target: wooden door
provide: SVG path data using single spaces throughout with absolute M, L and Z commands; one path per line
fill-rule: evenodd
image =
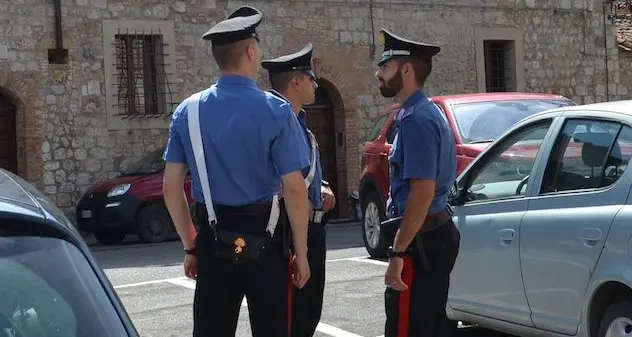
M 312 107 L 306 106 L 306 119 L 308 127 L 314 134 L 320 147 L 321 163 L 324 179 L 328 181 L 337 199 L 339 199 L 337 183 L 336 144 L 333 111 L 331 107 L 316 106 Z M 339 217 L 337 206 L 331 213 L 331 218 Z
M 17 151 L 16 128 L 16 106 L 7 98 L 0 95 L 0 167 L 13 173 L 17 174 Z

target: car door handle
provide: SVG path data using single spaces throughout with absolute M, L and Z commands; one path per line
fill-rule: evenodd
M 506 229 L 502 229 L 498 231 L 498 233 L 501 239 L 501 244 L 506 245 L 512 242 L 512 241 L 515 237 L 516 230 L 509 228 Z
M 594 243 L 598 241 L 602 238 L 602 231 L 598 228 L 585 228 L 581 230 L 580 239 L 588 243 Z

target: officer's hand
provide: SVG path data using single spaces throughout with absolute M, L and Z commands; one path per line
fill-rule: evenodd
M 306 255 L 294 255 L 292 263 L 292 279 L 293 283 L 297 288 L 301 289 L 307 282 L 311 276 L 310 268 L 308 260 Z
M 184 270 L 185 276 L 191 279 L 197 279 L 198 273 L 197 260 L 195 256 L 190 254 L 186 254 L 185 256 L 184 263 Z
M 328 212 L 334 208 L 335 206 L 336 200 L 334 195 L 330 187 L 326 187 L 324 185 L 321 189 L 321 191 L 323 202 L 323 210 L 324 212 Z
M 405 291 L 408 287 L 403 281 L 401 277 L 403 270 L 404 262 L 402 258 L 390 258 L 385 277 L 385 285 L 398 291 Z

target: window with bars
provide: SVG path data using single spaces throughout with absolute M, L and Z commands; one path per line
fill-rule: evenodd
M 115 60 L 116 101 L 115 105 L 118 109 L 117 115 L 123 118 L 156 117 L 170 114 L 175 103 L 172 99 L 171 84 L 167 79 L 163 35 L 158 31 L 120 31 L 114 36 Z
M 516 77 L 515 54 L 515 42 L 508 40 L 484 40 L 484 47 L 485 70 L 486 88 L 486 92 L 499 92 L 516 91 Z

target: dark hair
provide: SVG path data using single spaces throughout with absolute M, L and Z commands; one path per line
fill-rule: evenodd
M 424 58 L 424 59 L 416 57 L 405 57 L 400 59 L 399 58 L 400 66 L 405 63 L 409 63 L 411 64 L 415 74 L 415 78 L 418 85 L 423 86 L 425 83 L 432 70 L 432 62 L 431 58 Z
M 296 77 L 301 75 L 302 73 L 295 71 L 288 72 L 269 74 L 269 78 L 272 89 L 280 92 L 286 90 L 292 79 Z
M 248 39 L 222 45 L 212 45 L 212 53 L 218 65 L 220 70 L 233 70 L 239 67 L 246 49 L 251 41 Z

